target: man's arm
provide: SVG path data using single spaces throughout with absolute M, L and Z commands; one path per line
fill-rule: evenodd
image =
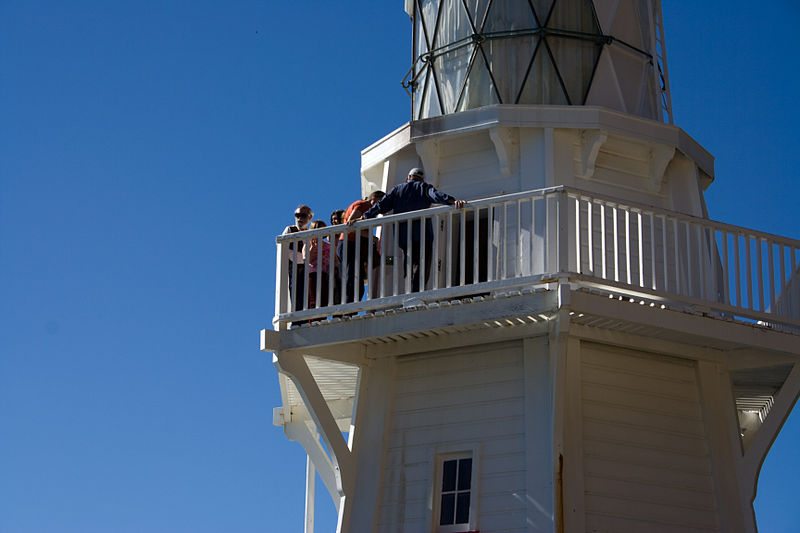
M 449 205 L 453 205 L 459 209 L 463 208 L 467 202 L 463 200 L 458 200 L 448 194 L 441 192 L 428 183 L 429 187 L 427 193 L 428 195 L 434 203 Z

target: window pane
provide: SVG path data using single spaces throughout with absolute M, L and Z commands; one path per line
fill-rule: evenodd
M 442 111 L 446 114 L 453 113 L 456 109 L 457 100 L 464 80 L 472 53 L 475 45 L 468 45 L 448 51 L 441 55 L 437 56 L 434 63 L 437 74 L 437 79 L 444 109 Z
M 450 460 L 443 463 L 442 492 L 453 491 L 456 489 L 456 476 L 458 460 Z
M 449 525 L 454 523 L 455 505 L 455 494 L 446 494 L 442 495 L 441 504 L 440 525 Z
M 479 107 L 498 103 L 494 87 L 485 63 L 483 54 L 478 46 L 476 55 L 469 73 L 467 82 L 458 110 L 462 111 Z
M 536 48 L 538 37 L 530 36 L 523 36 L 514 38 L 498 38 L 487 40 L 481 45 L 486 54 L 492 74 L 498 85 L 498 91 L 503 104 L 514 104 L 519 93 L 526 73 Z
M 455 519 L 455 523 L 459 524 L 468 523 L 469 521 L 470 492 L 466 492 L 462 493 L 459 493 L 457 497 L 457 502 Z
M 471 487 L 471 480 L 472 458 L 467 458 L 459 460 L 458 491 L 465 490 L 469 490 Z
M 603 46 L 595 42 L 564 38 L 547 38 L 547 42 L 556 60 L 556 64 L 568 93 L 571 104 L 576 105 L 583 105 L 596 64 Z
M 493 0 L 488 12 L 484 28 L 484 33 L 501 32 L 512 30 L 525 29 L 529 29 L 537 27 L 535 18 L 530 6 L 527 1 L 511 0 Z
M 564 105 L 568 103 L 566 96 L 562 89 L 556 72 L 547 49 L 543 41 L 538 48 L 532 65 L 518 101 L 519 104 L 545 104 Z

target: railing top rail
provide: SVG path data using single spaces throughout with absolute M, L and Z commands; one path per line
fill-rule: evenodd
M 602 203 L 606 205 L 665 217 L 697 225 L 708 226 L 731 233 L 769 240 L 789 247 L 800 248 L 800 240 L 683 213 L 672 211 L 651 205 L 625 201 L 604 195 L 562 185 L 553 187 L 525 191 L 509 194 L 483 198 L 469 201 L 466 208 L 479 208 L 494 204 L 511 202 L 534 197 L 544 197 L 562 192 L 571 196 Z M 453 206 L 440 206 L 412 212 L 388 215 L 373 219 L 358 222 L 347 228 L 341 226 L 328 226 L 314 230 L 310 230 L 282 235 L 276 237 L 276 243 L 322 237 L 336 233 L 357 231 L 379 225 L 388 224 L 423 215 L 427 217 L 442 214 L 453 210 Z
M 568 195 L 581 197 L 595 201 L 599 201 L 607 205 L 627 209 L 637 210 L 655 215 L 664 216 L 698 225 L 709 226 L 732 233 L 748 235 L 769 240 L 792 247 L 800 247 L 800 240 L 727 223 L 669 210 L 651 205 L 625 201 L 615 198 L 570 187 L 563 187 Z
M 402 221 L 424 214 L 426 217 L 453 211 L 454 207 L 445 205 L 404 213 L 387 215 L 377 218 L 358 222 L 347 228 L 345 224 L 334 226 L 328 226 L 314 230 L 308 230 L 277 236 L 276 243 L 301 239 L 315 238 L 333 233 L 352 232 L 373 226 Z M 485 206 L 500 203 L 510 202 L 535 196 L 541 197 L 566 190 L 564 186 L 545 188 L 525 191 L 503 195 L 482 198 L 474 200 L 469 200 L 465 209 Z

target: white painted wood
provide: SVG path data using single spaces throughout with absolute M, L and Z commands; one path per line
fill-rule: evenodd
M 392 531 L 395 518 L 402 515 L 407 528 L 419 526 L 426 530 L 424 510 L 430 497 L 432 456 L 445 445 L 447 450 L 472 449 L 474 442 L 482 442 L 480 475 L 478 481 L 478 529 L 490 531 L 498 528 L 508 520 L 508 513 L 496 510 L 512 508 L 521 518 L 525 511 L 525 500 L 516 496 L 524 493 L 523 441 L 524 416 L 521 409 L 524 390 L 522 345 L 518 343 L 505 343 L 398 359 L 386 472 L 381 491 L 381 508 L 377 531 Z M 518 531 L 523 531 L 524 520 L 515 520 Z
M 316 471 L 312 460 L 310 456 L 307 456 L 306 467 L 306 484 L 305 507 L 304 533 L 314 533 L 315 513 L 315 491 Z
M 738 433 L 738 421 L 736 417 L 729 373 L 725 371 L 724 366 L 717 363 L 700 361 L 697 368 L 704 422 L 709 446 L 714 474 L 715 493 L 719 508 L 725 510 L 717 513 L 721 531 L 740 531 L 748 533 L 756 533 L 755 522 L 751 513 L 747 513 L 748 502 L 742 501 L 739 471 L 742 448 Z
M 353 493 L 351 497 L 347 498 L 340 514 L 340 531 L 373 531 L 377 522 L 378 498 L 386 453 L 388 430 L 390 419 L 386 414 L 391 411 L 395 366 L 394 357 L 371 361 L 370 365 L 363 369 L 354 419 L 357 423 L 351 432 L 353 457 L 358 459 L 354 463 L 355 473 Z
M 327 405 L 322 394 L 313 377 L 303 357 L 299 355 L 283 354 L 279 352 L 275 354 L 276 360 L 275 364 L 279 372 L 284 373 L 291 377 L 301 395 L 324 439 L 327 447 L 331 452 L 331 459 L 336 476 L 337 490 L 341 497 L 345 497 L 348 493 L 352 493 L 353 474 L 351 454 Z
M 284 430 L 288 439 L 299 443 L 305 450 L 309 459 L 318 473 L 330 495 L 335 507 L 339 511 L 342 498 L 340 492 L 333 463 L 319 441 L 319 436 L 316 430 L 311 428 L 306 422 L 292 422 L 284 425 Z
M 694 364 L 689 361 L 585 343 L 582 347 L 581 381 L 583 390 L 583 426 L 586 521 L 587 529 L 602 527 L 623 531 L 639 530 L 678 531 L 682 528 L 719 531 L 711 464 L 707 447 Z

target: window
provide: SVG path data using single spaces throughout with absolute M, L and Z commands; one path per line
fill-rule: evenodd
M 472 452 L 462 452 L 453 454 L 441 455 L 437 459 L 436 500 L 437 508 L 434 515 L 434 520 L 438 527 L 436 531 L 443 533 L 451 533 L 469 531 L 474 523 L 474 511 L 475 503 L 473 499 L 473 463 Z

